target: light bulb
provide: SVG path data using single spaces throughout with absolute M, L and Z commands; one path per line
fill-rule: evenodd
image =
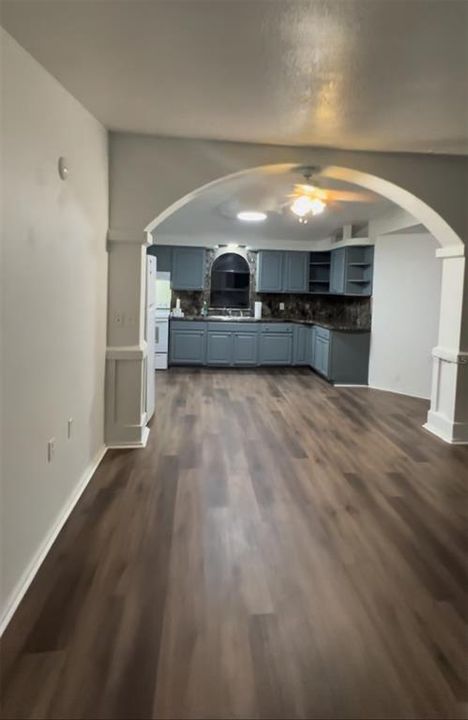
M 326 206 L 326 204 L 321 200 L 317 198 L 313 200 L 312 201 L 311 211 L 314 216 L 323 212 Z
M 313 203 L 312 199 L 306 195 L 302 195 L 295 199 L 291 206 L 291 211 L 299 217 L 303 217 L 312 211 Z

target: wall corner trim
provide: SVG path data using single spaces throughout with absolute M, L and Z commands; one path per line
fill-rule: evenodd
M 148 346 L 146 341 L 142 341 L 140 345 L 128 346 L 108 346 L 106 349 L 106 360 L 128 360 L 143 359 L 147 356 L 148 350 Z
M 137 244 L 148 246 L 152 244 L 151 239 L 151 235 L 144 231 L 139 232 L 132 228 L 127 229 L 123 228 L 109 228 L 107 235 L 107 243 L 118 243 Z
M 464 246 L 458 244 L 445 247 L 441 247 L 436 249 L 436 258 L 451 258 L 466 257 L 466 245 Z
M 103 445 L 97 453 L 82 475 L 46 536 L 41 543 L 33 557 L 7 600 L 6 607 L 0 619 L 0 637 L 2 636 L 37 573 L 59 534 L 101 462 L 108 448 Z
M 468 351 L 460 351 L 455 349 L 445 348 L 441 346 L 435 346 L 432 351 L 432 356 L 447 362 L 460 365 L 464 365 L 468 364 Z

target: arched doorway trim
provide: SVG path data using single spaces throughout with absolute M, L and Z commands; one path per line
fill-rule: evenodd
M 374 175 L 345 167 L 329 165 L 323 168 L 319 174 L 323 177 L 348 182 L 377 193 L 390 200 L 408 212 L 427 228 L 441 246 L 442 252 L 438 253 L 438 257 L 451 256 L 465 256 L 465 245 L 463 241 L 444 219 L 426 203 L 400 186 Z M 202 193 L 228 180 L 248 174 L 275 174 L 287 172 L 298 166 L 295 162 L 278 164 L 259 166 L 227 175 L 205 184 L 182 197 L 173 203 L 149 223 L 144 230 L 150 234 L 164 221 L 174 213 Z

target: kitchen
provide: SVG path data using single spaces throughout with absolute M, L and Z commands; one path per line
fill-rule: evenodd
M 167 333 L 167 319 L 157 319 L 156 324 L 156 366 L 161 368 L 161 348 L 168 350 L 168 365 L 229 367 L 308 366 L 335 384 L 367 385 L 370 339 L 370 299 L 372 284 L 372 245 L 354 245 L 333 250 L 312 252 L 270 250 L 248 251 L 244 248 L 219 248 L 215 250 L 198 247 L 175 247 L 154 245 L 149 251 L 157 257 L 157 265 L 167 278 L 158 282 L 162 291 L 170 276 L 176 307 L 170 320 L 170 333 Z M 227 269 L 223 274 L 224 286 L 219 290 L 211 289 L 217 281 L 216 261 L 240 258 L 246 270 Z M 248 283 L 243 291 L 235 290 L 245 276 Z M 164 302 L 168 314 L 167 292 Z
M 155 369 L 179 366 L 217 368 L 306 367 L 334 385 L 367 386 L 369 381 L 374 273 L 375 221 L 395 211 L 392 204 L 372 192 L 363 193 L 349 183 L 325 182 L 316 169 L 298 167 L 274 176 L 228 180 L 215 189 L 207 190 L 163 222 L 146 253 L 156 258 L 158 276 Z

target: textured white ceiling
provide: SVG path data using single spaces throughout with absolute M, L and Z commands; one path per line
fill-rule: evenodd
M 203 191 L 157 227 L 155 235 L 161 243 L 171 239 L 183 242 L 189 239 L 205 244 L 236 242 L 243 244 L 258 244 L 261 240 L 270 241 L 275 240 L 300 242 L 321 240 L 331 236 L 337 229 L 348 223 L 363 223 L 388 211 L 393 204 L 370 191 L 365 191 L 367 202 L 331 202 L 322 214 L 309 219 L 307 225 L 301 224 L 289 209 L 290 200 L 288 196 L 292 191 L 294 183 L 304 181 L 300 173 L 288 171 L 276 175 L 256 170 L 234 178 L 223 180 L 211 188 Z M 267 220 L 261 223 L 246 223 L 238 220 L 235 215 L 242 210 L 264 210 L 267 214 Z M 322 178 L 318 178 L 321 188 L 327 189 L 364 191 L 350 184 Z
M 109 128 L 134 132 L 268 143 L 398 151 L 465 153 L 468 147 L 468 2 L 453 0 L 317 0 L 310 2 L 279 0 L 7 0 L 2 3 L 2 25 Z

